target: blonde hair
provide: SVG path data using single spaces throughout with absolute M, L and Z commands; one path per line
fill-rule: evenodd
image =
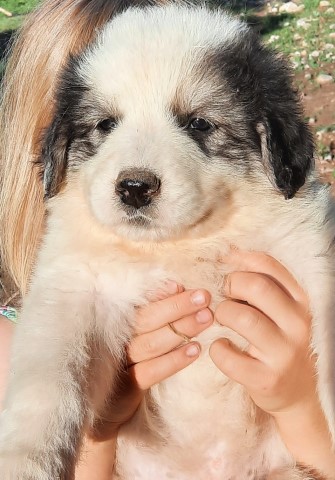
M 53 112 L 55 90 L 58 74 L 69 55 L 77 53 L 93 40 L 98 29 L 116 13 L 130 5 L 151 4 L 150 0 L 47 0 L 31 14 L 21 29 L 14 43 L 3 82 L 3 94 L 0 118 L 0 236 L 1 240 L 0 249 L 2 268 L 9 280 L 15 284 L 22 295 L 26 292 L 36 253 L 43 229 L 45 214 L 43 187 L 39 177 L 39 171 L 34 163 L 40 154 L 40 141 L 42 133 L 50 121 Z

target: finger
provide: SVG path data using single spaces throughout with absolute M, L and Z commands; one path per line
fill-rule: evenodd
M 259 311 L 251 306 L 239 303 L 232 300 L 226 300 L 220 303 L 215 313 L 215 319 L 223 326 L 230 328 L 248 341 L 256 350 L 256 355 L 261 361 L 278 351 L 282 351 L 283 344 L 285 340 L 282 332 L 274 322 Z M 253 354 L 254 357 L 254 349 Z
M 266 275 L 257 273 L 245 272 L 233 272 L 225 277 L 224 292 L 226 296 L 238 300 L 244 301 L 258 309 L 271 319 L 285 332 L 294 336 L 298 334 L 303 333 L 308 325 L 307 316 L 302 314 L 300 305 L 283 291 L 277 284 Z M 303 328 L 303 332 L 299 331 Z
M 209 353 L 215 365 L 229 378 L 247 387 L 251 388 L 260 383 L 266 374 L 266 370 L 263 364 L 258 360 L 251 357 L 237 349 L 237 348 L 226 339 L 218 339 L 210 347 Z
M 180 284 L 172 280 L 167 280 L 162 287 L 157 290 L 153 291 L 148 291 L 146 295 L 146 298 L 151 302 L 162 300 L 171 296 L 182 292 L 186 289 Z
M 181 336 L 177 334 L 167 325 L 157 330 L 134 337 L 128 347 L 128 356 L 130 363 L 136 363 L 160 356 L 174 349 L 183 343 L 186 340 Z M 177 332 L 180 332 L 190 338 L 193 338 L 210 326 L 213 321 L 213 314 L 208 308 L 172 323 Z
M 270 277 L 285 291 L 293 298 L 300 303 L 307 303 L 307 297 L 302 288 L 291 273 L 278 261 L 272 257 L 262 252 L 245 251 L 241 251 L 237 249 L 232 249 L 228 256 L 223 257 L 223 260 L 232 265 L 239 270 L 262 273 Z
M 197 342 L 192 342 L 168 353 L 162 356 L 149 360 L 138 363 L 128 369 L 141 390 L 145 390 L 173 375 L 186 367 L 199 357 L 200 351 L 200 346 Z
M 183 317 L 187 316 L 207 307 L 210 302 L 210 295 L 208 291 L 201 289 L 197 290 L 189 290 L 157 302 L 151 303 L 139 309 L 137 314 L 135 326 L 135 334 L 139 334 L 149 332 L 160 328 Z

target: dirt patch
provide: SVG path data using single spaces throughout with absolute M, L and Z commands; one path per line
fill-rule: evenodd
M 306 116 L 314 134 L 317 151 L 317 160 L 316 165 L 325 181 L 332 184 L 335 195 L 335 96 L 335 83 L 331 82 L 323 85 L 319 85 L 316 80 L 321 71 L 320 69 L 309 69 L 308 72 L 300 72 L 295 75 L 295 81 L 301 93 Z M 327 65 L 327 72 L 334 77 L 335 69 L 335 65 Z

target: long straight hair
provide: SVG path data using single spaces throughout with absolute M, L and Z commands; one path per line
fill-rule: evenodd
M 69 55 L 78 53 L 94 39 L 99 29 L 116 14 L 130 6 L 155 4 L 164 2 L 149 0 L 46 0 L 30 15 L 20 30 L 13 45 L 3 82 L 2 102 L 0 116 L 0 250 L 2 268 L 22 296 L 27 290 L 34 261 L 44 227 L 45 211 L 43 200 L 43 189 L 38 168 L 34 163 L 40 154 L 40 141 L 43 131 L 50 122 L 54 107 L 54 99 L 58 76 Z

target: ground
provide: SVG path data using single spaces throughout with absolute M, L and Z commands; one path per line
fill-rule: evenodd
M 288 2 L 271 1 L 255 12 L 255 17 L 260 19 L 265 42 L 289 57 L 294 71 L 294 83 L 301 93 L 305 111 L 305 115 L 313 131 L 316 145 L 316 164 L 324 180 L 332 184 L 335 193 L 335 37 L 335 0 L 296 0 Z
M 328 84 L 321 87 L 305 80 L 302 75 L 297 75 L 298 84 L 303 96 L 304 106 L 306 115 L 313 122 L 311 126 L 314 132 L 317 149 L 317 165 L 324 180 L 332 184 L 332 188 L 335 195 L 335 83 Z M 335 70 L 334 66 L 328 71 L 332 71 L 334 76 Z

